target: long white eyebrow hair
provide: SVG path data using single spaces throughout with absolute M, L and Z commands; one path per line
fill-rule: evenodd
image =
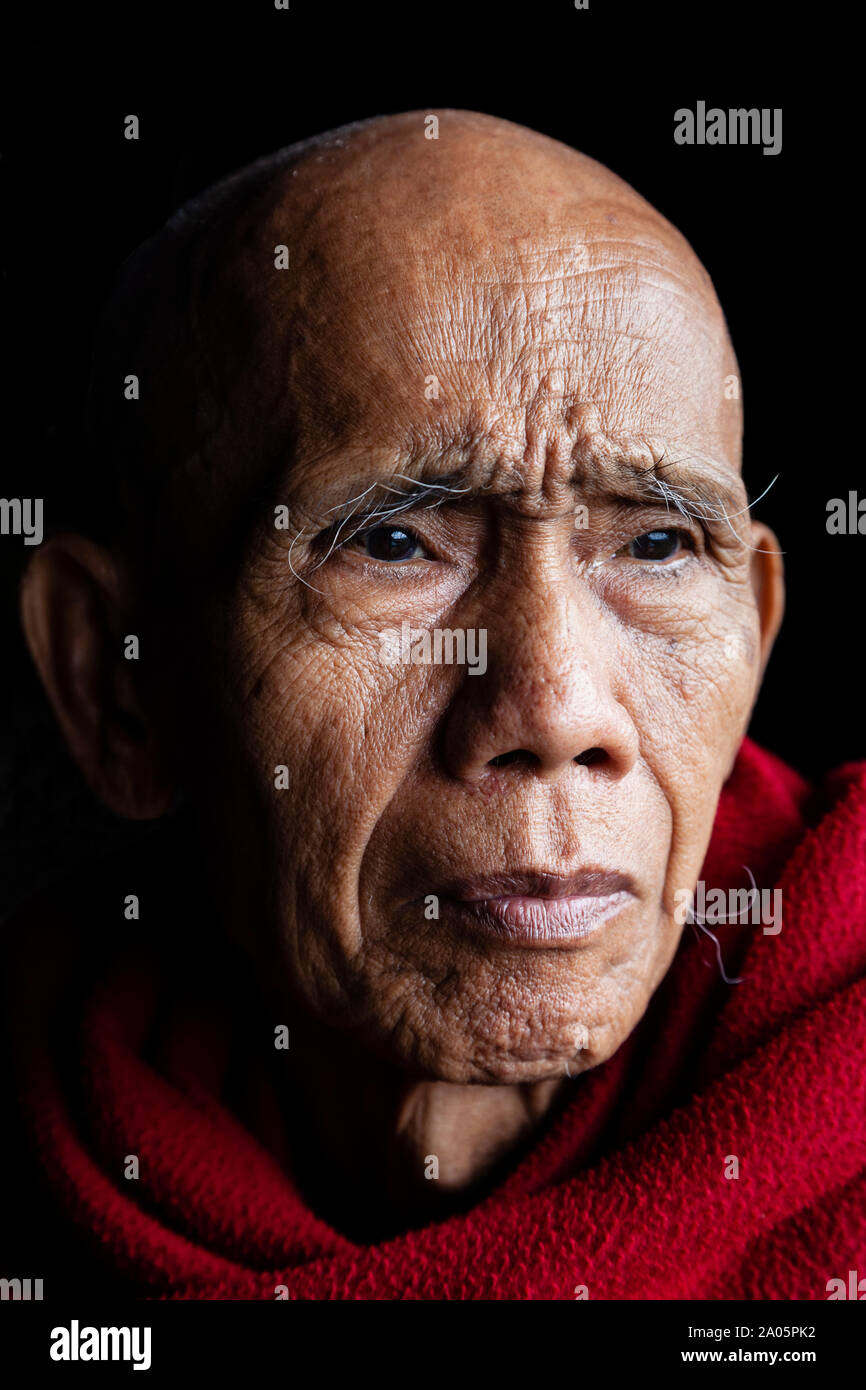
M 401 474 L 393 474 L 390 483 L 375 481 L 355 497 L 326 510 L 326 517 L 336 512 L 347 513 L 336 525 L 327 553 L 318 560 L 313 569 L 317 569 L 328 560 L 339 543 L 345 544 L 356 535 L 376 524 L 381 524 L 393 517 L 416 508 L 431 509 L 458 495 L 470 493 L 474 490 L 471 485 L 460 487 L 451 485 L 457 480 L 457 474 L 443 480 L 427 482 Z M 292 562 L 292 553 L 296 543 L 303 533 L 301 529 L 294 537 L 288 551 L 288 563 L 293 576 L 315 592 L 320 593 L 297 573 Z M 363 507 L 363 500 L 375 491 L 390 493 L 400 499 L 395 503 L 386 498 L 375 504 Z M 342 535 L 343 527 L 353 520 L 357 523 L 353 529 Z M 406 485 L 401 487 L 391 486 L 394 481 Z
M 335 513 L 345 514 L 336 522 L 327 552 L 313 566 L 314 571 L 326 562 L 338 545 L 345 544 L 363 531 L 418 508 L 428 510 L 437 508 L 456 497 L 478 491 L 470 485 L 456 487 L 460 475 L 453 474 L 439 481 L 425 481 L 402 474 L 392 474 L 389 482 L 375 481 L 354 497 L 327 510 L 325 516 Z M 726 524 L 736 537 L 731 521 L 746 512 L 763 499 L 778 479 L 778 473 L 759 496 L 738 511 L 729 512 L 720 501 L 701 495 L 701 484 L 691 484 L 692 495 L 659 476 L 660 469 L 687 461 L 682 459 L 667 461 L 663 458 L 647 469 L 628 468 L 629 479 L 639 478 L 646 490 L 647 497 L 663 501 L 668 511 L 672 510 L 689 519 Z M 321 593 L 295 570 L 292 560 L 293 548 L 303 533 L 303 528 L 294 537 L 288 551 L 288 563 L 294 577 L 314 592 Z M 375 492 L 385 492 L 397 498 L 396 502 L 387 497 L 365 507 L 363 500 Z M 356 525 L 343 535 L 343 528 L 353 521 Z M 749 546 L 756 553 L 781 553 L 765 551 Z
M 326 515 L 351 509 L 339 524 L 327 553 L 315 568 L 326 561 L 339 541 L 342 527 L 353 518 L 360 518 L 358 526 L 343 539 L 343 544 L 363 529 L 367 529 L 373 524 L 380 524 L 405 511 L 420 507 L 425 510 L 435 509 L 451 498 L 473 492 L 472 486 L 459 487 L 450 485 L 455 478 L 427 482 L 396 473 L 392 480 L 406 484 L 405 488 L 383 483 L 373 483 L 355 498 L 328 510 Z M 365 508 L 361 506 L 364 498 L 377 488 L 397 496 L 399 500 L 394 504 L 385 499 L 376 505 Z
M 687 518 L 726 524 L 736 537 L 736 532 L 731 523 L 733 519 L 747 513 L 764 498 L 780 477 L 778 473 L 757 497 L 735 512 L 730 512 L 719 503 L 706 498 L 691 498 L 684 495 L 683 491 L 659 477 L 655 469 L 643 470 L 647 488 L 665 502 L 668 511 L 673 509 Z M 747 547 L 755 553 L 768 554 L 781 554 L 785 552 L 764 550 L 746 543 Z

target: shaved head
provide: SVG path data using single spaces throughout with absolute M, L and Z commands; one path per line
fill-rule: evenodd
M 98 340 L 91 400 L 91 440 L 103 487 L 120 512 L 127 546 L 153 556 L 154 515 L 163 507 L 183 525 L 185 539 L 211 532 L 230 504 L 235 519 L 264 502 L 291 462 L 344 453 L 347 438 L 393 447 L 395 462 L 427 447 L 432 458 L 469 452 L 480 433 L 508 448 L 542 425 L 538 412 L 560 411 L 572 449 L 604 433 L 613 406 L 577 359 L 592 357 L 598 331 L 615 333 L 605 357 L 606 392 L 639 378 L 647 347 L 666 352 L 673 396 L 687 397 L 709 461 L 739 469 L 741 428 L 739 397 L 727 400 L 717 384 L 737 370 L 724 319 L 707 274 L 683 237 L 625 182 L 595 161 L 545 136 L 503 120 L 472 112 L 441 111 L 436 139 L 428 139 L 423 111 L 370 119 L 280 150 L 223 181 L 185 206 L 126 263 Z M 672 434 L 661 400 L 640 422 L 646 466 L 671 465 L 685 416 Z M 713 397 L 710 411 L 688 381 L 697 362 Z M 436 389 L 421 425 L 412 406 L 431 379 Z M 129 372 L 140 377 L 140 400 L 124 400 L 120 383 Z M 527 420 L 526 379 L 534 381 L 535 417 Z M 477 401 L 477 373 L 485 375 L 487 401 Z

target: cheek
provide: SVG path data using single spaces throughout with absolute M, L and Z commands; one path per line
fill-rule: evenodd
M 747 726 L 758 680 L 757 643 L 748 612 L 735 607 L 727 617 L 716 612 L 698 631 L 643 642 L 640 666 L 643 676 L 640 694 L 629 707 L 640 733 L 641 755 L 670 810 L 670 842 L 663 900 L 666 913 L 673 914 L 678 890 L 692 888 L 701 868 L 711 836 L 719 795 Z M 636 680 L 636 661 L 623 662 L 631 680 Z
M 741 639 L 735 638 L 732 646 L 728 639 L 706 638 L 698 644 L 680 644 L 657 676 L 668 692 L 671 715 L 685 732 L 690 728 L 701 732 L 710 749 L 718 748 L 723 757 L 732 739 L 738 738 L 743 720 L 751 707 L 756 672 L 740 657 Z
M 226 712 L 226 722 L 242 740 L 244 758 L 256 780 L 275 762 L 287 767 L 294 794 L 310 805 L 319 804 L 321 818 L 344 820 L 350 799 L 376 803 L 411 734 L 412 710 L 403 708 L 404 721 L 395 717 L 393 694 L 395 678 L 385 659 L 375 631 L 332 623 L 326 632 L 319 629 L 265 633 L 252 628 L 239 634 L 231 654 L 228 688 L 245 692 Z
M 621 695 L 640 733 L 642 752 L 651 766 L 662 754 L 666 764 L 687 763 L 696 774 L 727 764 L 743 735 L 754 698 L 758 675 L 758 622 L 747 586 L 717 579 L 679 586 L 674 580 L 669 599 L 661 592 L 654 610 L 649 603 L 638 614 L 640 621 L 626 627 L 621 643 Z
M 213 684 L 225 695 L 209 746 L 221 748 L 220 772 L 213 786 L 213 804 L 223 804 L 226 784 L 234 788 L 220 838 L 232 863 L 257 863 L 268 884 L 264 894 L 272 932 L 289 958 L 289 972 L 306 996 L 328 1010 L 340 1007 L 358 949 L 362 946 L 359 881 L 371 838 L 425 744 L 438 707 L 448 704 L 453 669 L 395 666 L 384 658 L 377 628 L 332 626 L 326 634 L 308 629 L 292 633 L 240 621 L 235 626 L 225 666 Z

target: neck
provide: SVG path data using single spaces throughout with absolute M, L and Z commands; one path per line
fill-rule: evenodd
M 514 1085 L 467 1085 L 407 1077 L 331 1031 L 312 1025 L 293 1031 L 291 1049 L 291 1098 L 287 1103 L 286 1123 L 292 1136 L 292 1162 L 315 1211 L 351 1237 L 372 1240 L 444 1216 L 471 1203 L 501 1167 L 533 1135 L 561 1092 L 562 1078 Z

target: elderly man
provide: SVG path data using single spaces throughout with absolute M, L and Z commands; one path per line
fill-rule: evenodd
M 67 975 L 87 943 L 50 948 L 60 965 L 51 988 L 34 983 L 23 1089 L 32 1141 L 59 1199 L 57 1226 L 134 1292 L 183 1297 L 820 1298 L 864 1251 L 863 988 L 863 769 L 849 768 L 821 795 L 743 737 L 784 606 L 779 544 L 751 515 L 742 476 L 738 368 L 711 281 L 683 237 L 616 175 L 553 140 L 485 115 L 447 111 L 369 120 L 261 160 L 185 207 L 128 263 L 100 336 L 93 390 L 93 463 L 115 506 L 108 535 L 55 535 L 32 556 L 21 593 L 26 638 L 70 749 L 96 795 L 122 818 L 169 818 L 182 849 L 166 867 L 139 859 L 113 881 L 113 954 L 90 951 L 62 1067 L 45 1019 L 72 992 Z M 35 927 L 32 980 L 44 979 L 45 939 Z M 770 916 L 747 912 L 769 890 L 782 895 Z M 706 888 L 737 907 L 710 914 Z

